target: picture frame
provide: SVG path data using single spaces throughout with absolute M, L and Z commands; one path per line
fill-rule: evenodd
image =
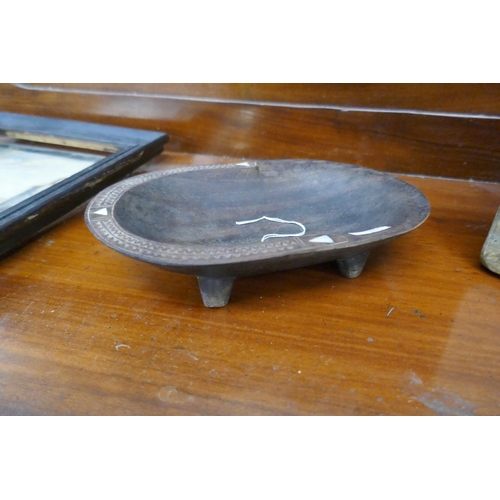
M 12 189 L 12 198 L 0 204 L 0 258 L 5 257 L 34 239 L 60 221 L 63 217 L 77 208 L 104 189 L 132 173 L 134 169 L 160 154 L 168 140 L 168 134 L 158 132 L 46 117 L 0 112 L 0 150 L 10 158 L 4 167 L 10 179 L 1 182 L 7 192 Z M 12 165 L 19 169 L 19 178 L 22 182 L 23 172 L 20 163 L 27 157 L 32 174 L 36 169 L 38 159 L 43 157 L 46 172 L 51 172 L 51 162 L 63 166 L 65 156 L 68 164 L 75 164 L 71 169 L 58 167 L 59 172 L 66 172 L 66 177 L 60 178 L 54 177 L 44 186 L 37 185 L 37 189 L 25 190 L 26 182 L 17 188 L 24 191 L 21 196 L 15 191 L 16 175 L 12 173 Z

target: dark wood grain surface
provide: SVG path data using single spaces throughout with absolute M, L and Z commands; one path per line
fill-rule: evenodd
M 499 184 L 400 176 L 424 192 L 432 205 L 431 216 L 420 228 L 374 251 L 361 277 L 351 280 L 341 277 L 334 266 L 327 264 L 238 280 L 229 307 L 210 311 L 203 306 L 194 278 L 171 273 L 121 255 L 104 246 L 91 235 L 79 213 L 0 264 L 0 414 L 83 415 L 222 415 L 500 415 L 500 337 L 500 278 L 480 266 L 479 254 L 500 201 Z M 220 158 L 166 153 L 141 171 L 196 163 L 221 162 Z
M 286 103 L 353 108 L 367 108 L 398 109 L 426 112 L 440 112 L 470 114 L 500 115 L 500 84 L 376 84 L 370 83 L 340 84 L 322 83 L 318 84 L 276 83 L 272 84 L 250 83 L 227 84 L 185 83 L 53 83 L 27 84 L 16 84 L 19 89 L 34 90 L 38 89 L 43 90 L 83 92 L 137 94 L 218 100 L 252 101 L 268 103 Z
M 491 181 L 500 181 L 500 154 L 499 85 L 384 85 L 380 84 L 350 85 L 223 85 L 139 84 L 73 85 L 49 84 L 21 87 L 10 84 L 0 84 L 0 110 L 73 119 L 163 131 L 170 135 L 169 151 L 252 158 L 306 158 L 337 161 L 386 171 Z

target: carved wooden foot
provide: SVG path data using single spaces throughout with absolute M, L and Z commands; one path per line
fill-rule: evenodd
M 204 305 L 209 308 L 215 308 L 227 306 L 229 300 L 232 288 L 235 278 L 230 277 L 228 278 L 216 278 L 198 277 L 198 282 Z
M 370 252 L 367 252 L 359 254 L 343 259 L 338 259 L 337 264 L 340 272 L 342 276 L 349 278 L 354 278 L 358 277 L 361 273 L 363 269 L 366 262 L 368 256 Z

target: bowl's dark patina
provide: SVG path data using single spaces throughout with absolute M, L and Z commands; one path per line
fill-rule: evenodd
M 227 304 L 234 279 L 241 276 L 258 274 L 336 260 L 343 276 L 352 277 L 360 275 L 370 249 L 412 230 L 425 221 L 430 211 L 429 203 L 423 194 L 412 186 L 388 174 L 360 167 L 330 162 L 303 160 L 275 160 L 179 168 L 134 177 L 118 183 L 100 193 L 89 205 L 86 212 L 87 225 L 96 237 L 116 251 L 173 271 L 197 276 L 206 307 L 220 307 Z

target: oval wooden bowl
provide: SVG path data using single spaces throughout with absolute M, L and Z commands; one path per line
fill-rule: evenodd
M 277 160 L 179 168 L 137 176 L 118 183 L 106 189 L 91 201 L 86 211 L 85 220 L 92 233 L 107 246 L 123 254 L 173 271 L 197 276 L 204 304 L 208 307 L 221 307 L 227 304 L 235 278 L 304 266 L 336 260 L 342 275 L 350 278 L 359 277 L 371 248 L 411 231 L 423 223 L 430 213 L 430 204 L 418 189 L 388 174 L 356 166 L 330 162 L 303 160 Z

